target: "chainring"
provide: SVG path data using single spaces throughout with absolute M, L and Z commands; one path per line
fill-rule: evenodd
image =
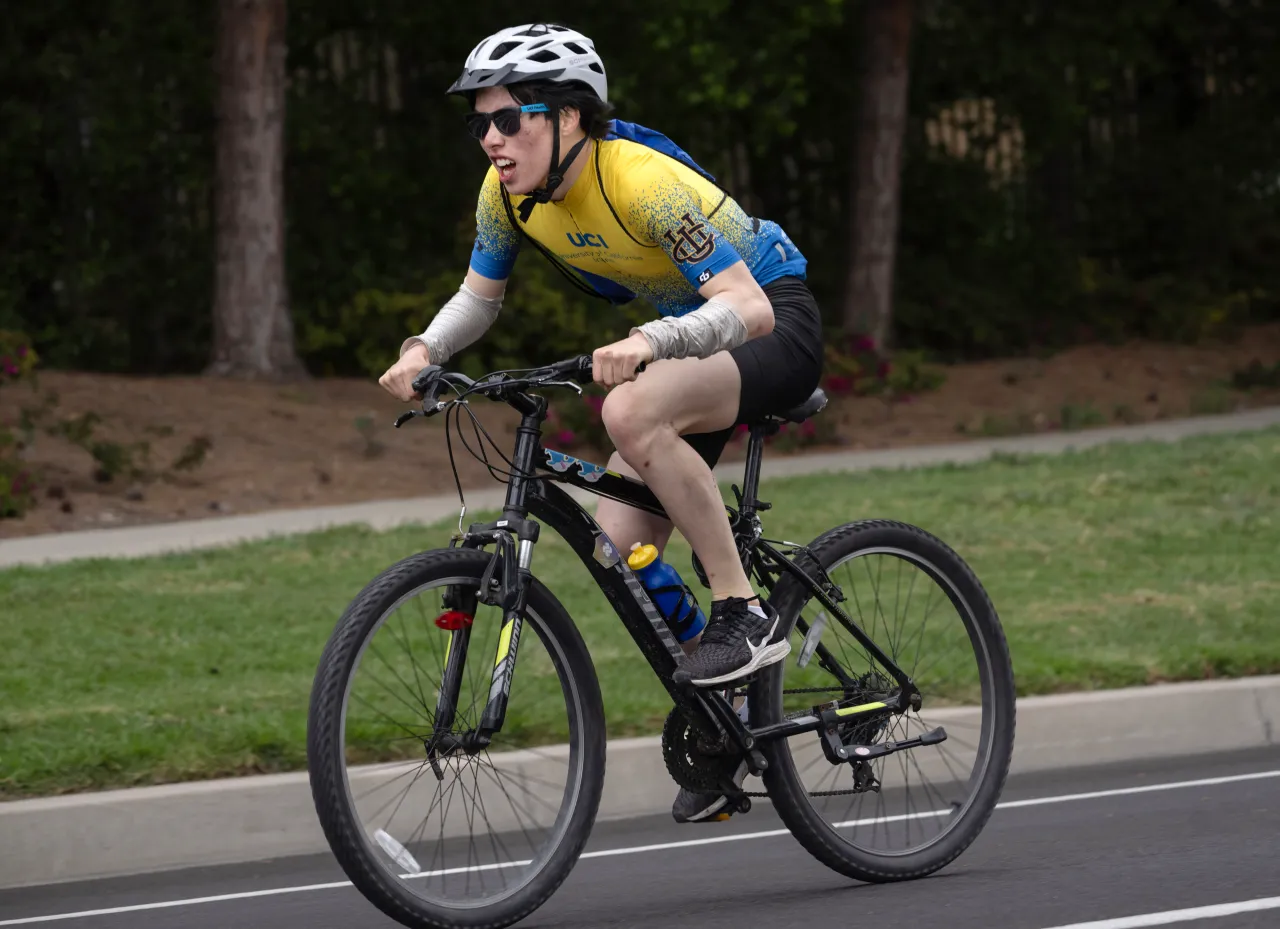
M 741 760 L 739 755 L 729 752 L 717 752 L 705 745 L 679 709 L 673 707 L 664 723 L 662 734 L 662 749 L 664 762 L 674 781 L 682 787 L 697 792 L 721 791 L 724 781 L 732 779 Z

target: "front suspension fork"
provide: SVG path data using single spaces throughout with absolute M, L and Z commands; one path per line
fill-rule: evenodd
M 437 706 L 433 746 L 443 754 L 455 746 L 473 754 L 487 747 L 504 722 L 514 672 L 531 574 L 530 565 L 538 525 L 526 520 L 517 538 L 505 521 L 475 527 L 459 540 L 464 548 L 477 549 L 491 543 L 497 547 L 481 578 L 478 590 L 452 589 L 450 596 L 467 600 L 468 612 L 474 615 L 477 602 L 502 607 L 503 617 L 487 701 L 477 726 L 459 738 L 449 735 L 455 721 L 464 668 L 468 655 L 471 627 L 467 625 L 451 632 Z

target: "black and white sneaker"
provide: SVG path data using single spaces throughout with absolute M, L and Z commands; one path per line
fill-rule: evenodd
M 759 601 L 767 616 L 762 617 L 750 610 L 746 599 L 732 597 L 713 602 L 711 615 L 698 647 L 693 654 L 682 659 L 673 674 L 674 683 L 702 687 L 720 685 L 745 676 L 763 667 L 785 658 L 791 649 L 790 642 L 777 631 L 781 620 L 776 611 L 764 600 Z
M 681 787 L 672 808 L 673 819 L 678 823 L 703 822 L 717 822 L 729 819 L 733 812 L 733 807 L 725 808 L 729 800 L 725 794 L 717 792 L 697 792 Z M 748 770 L 747 761 L 742 761 L 736 771 L 733 779 L 736 786 L 740 789 Z

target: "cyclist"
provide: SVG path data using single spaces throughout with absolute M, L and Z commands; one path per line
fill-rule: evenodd
M 441 363 L 482 336 L 499 314 L 507 280 L 522 241 L 527 240 L 579 285 L 618 304 L 641 295 L 657 308 L 659 316 L 593 352 L 593 378 L 608 390 L 601 416 L 616 450 L 608 467 L 646 481 L 673 519 L 668 521 L 615 501 L 601 499 L 596 520 L 621 552 L 638 542 L 664 547 L 675 524 L 700 558 L 713 593 L 708 625 L 686 643 L 674 679 L 693 686 L 720 687 L 787 656 L 791 647 L 770 604 L 757 596 L 740 562 L 712 470 L 735 426 L 803 403 L 819 383 L 823 355 L 819 308 L 805 283 L 806 259 L 776 223 L 751 217 L 683 152 L 661 133 L 610 118 L 605 68 L 590 39 L 559 24 L 528 24 L 500 30 L 475 46 L 450 91 L 468 100 L 467 127 L 491 162 L 478 198 L 476 236 L 466 280 L 421 334 L 403 342 L 400 359 L 379 379 L 382 386 L 403 402 L 416 398 L 410 382 L 423 366 Z M 714 819 L 727 798 L 682 790 L 672 811 L 678 822 Z

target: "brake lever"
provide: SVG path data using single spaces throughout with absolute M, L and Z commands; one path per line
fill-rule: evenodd
M 416 416 L 435 416 L 436 413 L 443 412 L 445 407 L 449 407 L 449 401 L 436 401 L 435 406 L 428 409 L 408 409 L 396 417 L 396 429 L 398 429 Z
M 547 386 L 561 386 L 568 387 L 576 391 L 580 397 L 583 392 L 583 387 L 574 381 L 540 381 L 535 385 L 540 387 Z
M 443 411 L 454 401 L 446 401 L 440 400 L 436 402 L 435 406 L 429 409 L 425 408 L 417 410 L 410 410 L 403 413 L 398 416 L 394 424 L 396 428 L 400 428 L 404 423 L 414 417 L 430 417 Z

